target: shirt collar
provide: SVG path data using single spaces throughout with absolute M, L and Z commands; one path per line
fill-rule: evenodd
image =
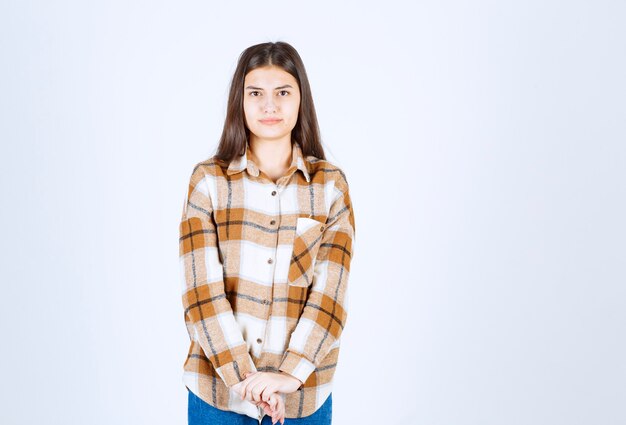
M 227 170 L 227 175 L 231 175 L 242 171 L 245 169 L 251 175 L 257 177 L 259 176 L 259 168 L 252 159 L 249 143 L 246 143 L 246 155 L 236 156 L 230 163 Z M 286 175 L 288 175 L 298 169 L 301 170 L 304 175 L 307 182 L 310 182 L 310 175 L 308 169 L 308 162 L 304 157 L 301 149 L 298 143 L 292 141 L 292 161 Z

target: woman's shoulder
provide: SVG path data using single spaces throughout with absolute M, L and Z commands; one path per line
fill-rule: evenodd
M 348 188 L 347 176 L 341 167 L 337 164 L 327 159 L 321 159 L 311 155 L 305 157 L 308 164 L 308 168 L 312 181 L 321 181 L 325 183 L 332 182 L 343 191 Z
M 213 156 L 204 159 L 194 164 L 193 167 L 192 175 L 206 175 L 217 176 L 225 174 L 226 168 L 227 170 L 229 164 L 213 155 Z

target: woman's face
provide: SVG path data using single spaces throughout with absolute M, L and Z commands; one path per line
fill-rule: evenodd
M 267 66 L 253 69 L 245 76 L 244 85 L 244 100 L 243 104 L 246 124 L 251 133 L 251 138 L 255 137 L 260 139 L 273 140 L 289 137 L 297 122 L 300 103 L 300 92 L 296 79 L 290 74 L 277 66 Z

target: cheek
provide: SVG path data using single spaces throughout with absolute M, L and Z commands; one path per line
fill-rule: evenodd
M 253 108 L 251 104 L 249 102 L 245 102 L 245 100 L 243 105 L 244 119 L 245 117 L 246 121 L 250 121 L 252 120 L 254 116 L 253 112 Z
M 292 103 L 288 106 L 290 113 L 295 121 L 297 118 L 299 110 L 299 103 L 301 102 L 297 101 L 299 102 L 294 102 Z
M 248 110 L 247 112 L 244 108 L 244 114 L 243 120 L 244 118 L 244 124 L 246 128 L 250 130 L 251 129 L 251 125 L 250 124 L 254 125 L 255 120 L 254 117 L 249 115 Z

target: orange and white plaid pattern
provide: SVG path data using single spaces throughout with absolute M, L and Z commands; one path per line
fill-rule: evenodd
M 179 245 L 184 316 L 191 343 L 184 365 L 183 381 L 186 387 L 215 408 L 237 412 L 259 419 L 265 414 L 261 409 L 240 397 L 229 388 L 243 380 L 247 371 L 284 371 L 305 382 L 296 392 L 284 395 L 287 419 L 312 415 L 330 395 L 339 352 L 340 337 L 346 323 L 347 286 L 355 234 L 355 223 L 346 177 L 337 166 L 313 156 L 304 157 L 297 142 L 292 144 L 292 162 L 287 174 L 274 183 L 250 158 L 250 148 L 228 165 L 214 157 L 195 165 L 191 176 L 180 223 Z

